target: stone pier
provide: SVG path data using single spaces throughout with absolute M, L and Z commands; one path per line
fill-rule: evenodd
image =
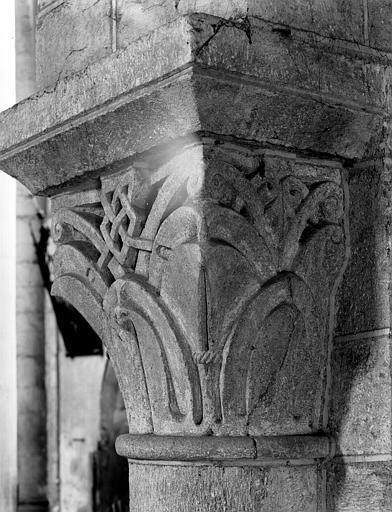
M 37 69 L 40 92 L 0 115 L 0 166 L 37 194 L 52 197 L 53 236 L 58 246 L 54 262 L 55 280 L 52 293 L 72 303 L 88 320 L 108 350 L 125 403 L 130 433 L 117 438 L 117 452 L 129 460 L 131 512 L 386 512 L 391 510 L 390 269 L 390 157 L 391 23 L 382 21 L 380 13 L 392 11 L 387 2 L 326 0 L 303 2 L 237 0 L 207 1 L 41 0 L 37 16 Z

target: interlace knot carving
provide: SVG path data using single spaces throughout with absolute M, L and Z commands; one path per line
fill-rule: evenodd
M 126 268 L 134 266 L 138 250 L 152 251 L 152 241 L 137 238 L 141 231 L 145 216 L 142 210 L 134 206 L 132 202 L 135 198 L 135 190 L 138 184 L 134 173 L 127 172 L 120 179 L 113 190 L 113 179 L 102 180 L 101 201 L 105 214 L 100 227 L 101 232 L 106 244 L 106 248 L 102 253 L 100 257 L 99 264 L 102 268 L 108 266 L 113 256 L 121 266 Z

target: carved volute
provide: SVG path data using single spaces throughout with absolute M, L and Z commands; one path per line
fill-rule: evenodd
M 124 397 L 131 434 L 247 436 L 309 434 L 319 432 L 323 426 L 323 411 L 328 384 L 327 371 L 334 294 L 344 261 L 346 236 L 344 220 L 345 194 L 339 165 L 328 162 L 299 159 L 291 154 L 281 154 L 200 140 L 171 152 L 147 157 L 113 174 L 103 174 L 96 189 L 56 197 L 53 233 L 58 246 L 55 261 L 55 283 L 52 292 L 69 301 L 82 312 L 101 337 L 110 355 Z

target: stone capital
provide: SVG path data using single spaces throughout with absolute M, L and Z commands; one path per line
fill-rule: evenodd
M 54 68 L 47 74 L 57 78 L 34 96 L 0 114 L 0 166 L 36 193 L 52 197 L 54 238 L 59 247 L 54 258 L 54 293 L 73 304 L 87 319 L 107 348 L 124 398 L 130 433 L 117 441 L 117 450 L 130 460 L 130 494 L 138 512 L 213 510 L 241 511 L 286 510 L 309 512 L 327 510 L 326 464 L 334 454 L 334 443 L 328 433 L 330 402 L 335 403 L 333 330 L 335 323 L 335 296 L 349 260 L 348 217 L 366 225 L 361 207 L 378 174 L 361 170 L 386 155 L 388 143 L 390 56 L 346 40 L 330 38 L 323 28 L 318 35 L 261 16 L 262 2 L 193 2 L 203 13 L 191 13 L 190 2 L 180 0 L 174 8 L 170 2 L 144 3 L 142 20 L 149 6 L 154 14 L 161 12 L 147 32 L 135 22 L 135 36 L 107 53 L 107 40 L 98 50 L 106 53 L 82 68 L 74 50 L 63 73 Z M 366 227 L 367 245 L 362 245 L 362 230 L 353 234 L 370 264 L 352 268 L 348 275 L 348 299 L 340 297 L 341 337 L 366 329 L 368 300 L 380 291 L 369 277 L 381 257 L 370 250 L 388 233 L 383 224 L 376 236 Z M 58 7 L 70 14 L 76 3 L 42 2 L 39 16 L 41 35 L 50 28 L 49 18 Z M 351 307 L 358 279 L 370 281 L 360 288 L 359 309 Z M 348 208 L 347 177 L 357 202 Z M 99 17 L 104 2 L 95 2 L 96 13 Z M 345 400 L 333 406 L 346 413 Z M 382 224 L 375 212 L 368 223 Z M 377 205 L 388 196 L 380 193 Z M 382 277 L 382 291 L 389 283 Z
M 131 433 L 244 435 L 309 434 L 322 429 L 325 396 L 331 302 L 345 257 L 345 228 L 343 220 L 345 194 L 339 165 L 330 162 L 299 159 L 294 155 L 195 138 L 193 142 L 137 162 L 109 176 L 102 176 L 94 189 L 54 198 L 53 234 L 59 246 L 55 258 L 55 281 L 52 292 L 69 301 L 84 314 L 107 346 L 125 399 Z

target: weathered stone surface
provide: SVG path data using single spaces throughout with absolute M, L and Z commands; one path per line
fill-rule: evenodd
M 365 331 L 388 328 L 390 324 L 389 275 L 389 267 L 388 244 L 383 233 L 374 233 L 374 228 L 370 228 L 361 241 L 351 245 L 351 254 L 348 266 L 343 279 L 337 302 L 338 309 L 337 314 L 337 333 L 342 334 L 357 333 Z
M 344 464 L 332 464 L 328 476 L 327 499 L 328 510 L 335 512 L 388 512 L 391 510 L 392 492 L 392 485 L 391 462 L 368 462 L 370 463 Z
M 79 73 L 60 81 L 56 86 L 47 89 L 7 112 L 15 122 L 21 120 L 16 133 L 3 133 L 1 139 L 2 149 L 29 138 L 115 98 L 139 86 L 162 77 L 195 60 L 204 65 L 212 64 L 222 69 L 264 79 L 272 83 L 280 83 L 317 93 L 324 92 L 334 93 L 337 99 L 343 97 L 365 101 L 374 106 L 383 106 L 386 99 L 385 88 L 388 81 L 388 68 L 382 69 L 363 56 L 346 54 L 339 48 L 340 59 L 335 59 L 337 48 L 331 45 L 316 46 L 312 38 L 296 33 L 287 41 L 267 25 L 252 19 L 252 45 L 248 39 L 245 29 L 241 24 L 227 27 L 223 25 L 217 34 L 205 45 L 214 33 L 213 28 L 221 20 L 210 16 L 195 15 L 191 17 L 182 18 L 147 35 L 123 50 L 90 65 Z M 228 49 L 238 55 L 238 59 L 229 58 Z M 1 115 L 3 122 L 7 122 L 7 113 Z M 110 76 L 112 80 L 102 80 L 102 76 Z M 300 66 L 306 69 L 302 72 L 297 71 Z M 273 61 L 267 54 L 273 54 Z
M 35 287 L 32 290 L 28 288 L 24 290 L 19 290 L 18 296 L 28 297 L 28 302 L 17 298 L 17 314 L 18 338 L 17 355 L 29 357 L 39 356 L 43 357 L 44 353 L 44 344 L 39 342 L 44 338 L 44 325 L 43 327 L 44 317 L 40 310 L 43 299 L 42 287 Z M 34 335 L 35 343 L 31 342 Z
M 38 270 L 33 272 L 31 266 L 31 262 L 26 262 L 24 263 L 20 262 L 18 269 L 18 273 L 16 277 L 16 285 L 21 287 L 42 286 L 42 276 Z
M 319 436 L 303 436 L 267 437 L 259 437 L 255 438 L 256 448 L 256 455 L 259 460 L 273 459 L 274 460 L 285 459 L 289 460 L 296 459 L 323 459 L 329 456 L 333 456 L 335 452 L 335 445 L 332 439 L 321 435 Z
M 44 318 L 43 312 L 39 308 L 39 301 L 36 305 L 35 312 L 33 308 L 24 312 L 20 311 L 17 312 L 17 320 L 24 319 L 24 324 L 20 323 L 20 327 L 18 330 L 18 335 L 22 346 L 22 343 L 26 343 L 25 347 L 23 351 L 28 355 L 35 349 L 28 344 L 28 333 L 30 333 L 30 340 L 34 336 L 38 345 L 37 349 L 42 355 L 42 348 L 39 342 L 43 339 L 44 333 L 44 328 L 43 324 Z M 29 291 L 28 287 L 24 292 L 26 295 Z M 39 299 L 43 299 L 42 294 Z M 32 345 L 31 340 L 30 343 Z
M 159 3 L 153 0 L 148 0 L 142 3 L 135 0 L 119 0 L 117 11 L 117 43 L 120 48 L 126 47 L 139 37 L 165 24 L 177 19 L 181 15 L 188 15 L 194 13 L 201 13 L 213 15 L 221 17 L 227 20 L 240 20 L 247 16 L 248 12 L 248 0 L 222 0 L 218 2 L 212 2 L 209 0 L 182 0 L 176 1 L 168 0 L 164 0 Z
M 294 461 L 300 459 L 302 463 L 309 463 L 316 459 L 323 459 L 334 454 L 335 449 L 334 442 L 326 436 L 279 436 L 263 437 L 259 436 L 254 438 L 247 436 L 166 436 L 125 434 L 116 439 L 116 450 L 118 454 L 133 460 L 156 461 L 162 460 L 167 461 L 220 461 L 229 465 L 250 465 L 255 462 L 267 464 L 277 463 L 290 465 Z
M 35 500 L 39 503 L 45 502 L 45 488 L 46 470 L 45 466 L 46 452 L 44 429 L 46 418 L 45 387 L 44 360 L 40 343 L 42 339 L 42 316 L 40 326 L 37 318 L 30 327 L 28 340 L 18 337 L 17 373 L 18 377 L 18 447 L 25 447 L 25 450 L 18 449 L 18 467 L 22 468 L 26 463 L 26 452 L 29 456 L 29 471 L 19 471 L 19 484 L 20 488 L 19 497 L 20 502 L 28 503 Z M 31 346 L 30 350 L 21 350 L 23 343 L 25 347 Z M 37 438 L 40 442 L 37 445 Z
M 77 184 L 83 176 L 87 185 L 95 180 L 97 171 L 153 147 L 157 143 L 169 143 L 178 137 L 196 132 L 200 130 L 250 140 L 299 148 L 354 157 L 369 151 L 374 134 L 380 131 L 383 120 L 377 115 L 365 113 L 354 113 L 350 110 L 320 103 L 316 100 L 275 93 L 269 93 L 252 84 L 245 88 L 241 82 L 223 81 L 214 77 L 193 77 L 189 74 L 181 77 L 176 81 L 141 99 L 136 100 L 106 115 L 84 123 L 81 127 L 70 129 L 54 136 L 0 155 L 3 168 L 12 175 L 18 177 L 35 192 L 51 194 L 65 185 Z M 150 134 L 154 125 L 154 139 Z
M 157 460 L 172 461 L 194 461 L 217 460 L 256 459 L 256 447 L 252 438 L 244 436 L 242 437 L 227 437 L 205 436 L 201 437 L 193 436 L 165 436 L 143 435 L 123 435 L 118 438 L 116 442 L 116 451 L 121 455 L 133 459 L 159 461 Z
M 271 85 L 274 89 L 288 88 L 300 92 L 310 91 L 316 94 L 327 95 L 336 102 L 345 100 L 358 108 L 359 104 L 376 107 L 386 107 L 390 102 L 386 87 L 391 83 L 391 69 L 385 66 L 379 67 L 372 55 L 365 56 L 359 52 L 349 51 L 346 47 L 333 45 L 323 40 L 317 41 L 313 35 L 294 30 L 288 35 L 283 34 L 273 26 L 254 18 L 249 18 L 249 25 L 240 22 L 229 24 L 218 18 L 193 15 L 190 19 L 195 31 L 196 62 L 209 67 L 260 79 L 265 86 Z M 299 3 L 295 3 L 296 11 Z
M 249 15 L 258 17 L 278 25 L 277 30 L 284 25 L 316 33 L 336 39 L 364 43 L 364 12 L 362 3 L 354 0 L 323 0 L 299 1 L 294 4 L 280 0 L 221 0 L 215 3 L 208 0 L 182 0 L 176 1 L 164 0 L 159 3 L 151 0 L 141 3 L 134 0 L 121 0 L 118 5 L 117 24 L 118 42 L 119 46 L 125 46 L 147 32 L 174 19 L 180 15 L 196 13 L 203 13 L 218 16 L 226 20 L 235 21 L 246 19 Z
M 224 511 L 233 512 L 314 512 L 317 508 L 317 467 L 277 468 L 244 468 L 230 467 L 222 468 L 211 466 L 172 466 L 142 465 L 129 463 L 130 501 L 135 511 L 144 512 L 212 512 Z
M 96 449 L 100 436 L 100 405 L 100 391 L 105 363 L 105 359 L 100 356 L 94 356 L 74 358 L 65 358 L 65 345 L 61 344 L 59 384 L 61 392 L 60 401 L 58 405 L 60 409 L 58 413 L 60 422 L 58 434 L 60 439 L 58 448 L 60 456 L 58 462 L 57 474 L 61 481 L 59 504 L 60 510 L 68 512 L 81 512 L 93 510 L 93 495 L 92 490 L 96 484 L 93 477 L 92 454 Z
M 67 196 L 60 198 L 54 220 L 54 237 L 60 245 L 56 256 L 54 293 L 60 295 L 82 311 L 106 343 L 123 392 L 131 433 L 183 434 L 188 433 L 230 435 L 253 435 L 304 434 L 318 431 L 321 425 L 325 383 L 325 367 L 328 349 L 330 295 L 333 291 L 345 258 L 345 231 L 342 218 L 345 203 L 339 165 L 324 161 L 298 160 L 292 155 L 279 156 L 232 145 L 214 145 L 210 144 L 186 146 L 173 155 L 163 154 L 122 172 L 102 178 L 97 193 L 77 194 L 77 208 L 67 205 Z
M 37 216 L 35 206 L 31 210 L 29 203 L 33 203 L 31 199 L 28 201 L 23 201 L 27 205 L 24 205 L 24 210 L 26 214 L 19 214 L 17 218 L 17 259 L 18 263 L 32 263 L 37 264 L 37 252 L 34 243 L 34 237 L 39 237 L 39 228 L 36 221 Z M 39 273 L 39 269 L 36 267 L 37 272 Z M 26 212 L 32 212 L 29 214 Z
M 80 124 L 77 119 L 81 114 L 92 111 L 96 112 L 95 117 L 103 110 L 98 108 L 140 86 L 158 79 L 189 63 L 191 59 L 190 32 L 189 22 L 185 19 L 180 19 L 177 23 L 158 29 L 152 34 L 141 39 L 125 50 L 91 63 L 87 68 L 42 90 L 35 95 L 1 114 L 3 123 L 10 129 L 2 131 L 0 139 L 1 150 L 38 136 L 55 127 L 59 128 L 67 121 L 73 120 L 74 127 Z M 15 131 L 10 132 L 12 124 Z
M 389 0 L 372 0 L 368 3 L 369 27 L 369 46 L 390 52 L 392 49 L 391 36 L 392 38 L 392 18 L 391 14 L 392 10 L 392 2 Z
M 37 86 L 40 88 L 57 82 L 62 78 L 85 67 L 93 61 L 98 60 L 112 51 L 111 0 L 67 0 L 56 4 L 53 9 L 48 9 L 49 5 L 42 5 L 38 15 L 36 31 L 37 77 Z
M 268 22 L 286 37 L 290 37 L 290 30 L 284 28 L 298 29 L 345 41 L 366 43 L 366 27 L 364 7 L 361 3 L 353 0 L 329 0 L 305 2 L 301 1 L 291 5 L 281 1 L 261 0 L 224 0 L 217 2 L 206 0 L 181 0 L 177 1 L 165 0 L 158 2 L 151 0 L 141 2 L 134 0 L 120 0 L 113 4 L 109 0 L 74 2 L 56 1 L 41 5 L 38 28 L 38 45 L 40 84 L 47 85 L 60 75 L 65 75 L 84 67 L 88 58 L 93 59 L 106 54 L 112 49 L 125 48 L 141 37 L 168 23 L 178 20 L 180 16 L 201 13 L 220 17 L 229 25 L 233 22 L 247 22 L 248 16 L 256 16 Z M 381 16 L 372 21 L 373 10 L 377 12 L 375 7 L 370 7 L 371 29 L 380 33 Z M 62 44 L 56 45 L 47 44 L 60 33 L 64 36 Z M 45 66 L 45 59 L 56 57 L 56 60 L 51 67 Z M 60 24 L 64 17 L 67 21 L 67 29 Z
M 250 140 L 270 143 L 301 150 L 352 158 L 361 158 L 374 150 L 373 137 L 380 132 L 382 120 L 378 115 L 365 112 L 358 113 L 350 109 L 300 95 L 267 90 L 252 82 L 246 88 L 241 80 L 226 80 L 206 74 L 203 78 L 198 79 L 195 84 L 200 106 L 201 125 L 208 131 Z M 224 117 L 216 114 L 225 111 Z
M 390 368 L 391 362 L 389 337 L 361 339 L 349 341 L 342 341 L 335 343 L 331 366 L 332 382 L 329 428 L 337 440 L 337 453 L 348 455 L 363 454 L 389 454 L 391 450 L 391 383 Z
M 299 28 L 324 35 L 328 37 L 351 41 L 360 43 L 364 43 L 364 10 L 362 2 L 355 0 L 300 0 L 296 2 L 287 2 L 284 0 L 249 0 L 249 14 L 262 17 L 275 23 Z
M 383 44 L 384 32 L 370 8 L 368 21 L 363 2 L 340 0 L 297 2 L 238 0 L 212 2 L 202 0 L 65 2 L 41 3 L 39 46 L 42 83 L 53 85 L 0 117 L 0 163 L 9 173 L 22 178 L 33 191 L 56 196 L 53 233 L 59 246 L 55 260 L 54 293 L 69 300 L 86 318 L 107 345 L 124 397 L 130 431 L 123 453 L 151 460 L 155 455 L 163 464 L 130 464 L 131 503 L 137 511 L 267 511 L 366 510 L 365 472 L 372 483 L 371 509 L 383 511 L 390 469 L 381 465 L 348 465 L 344 476 L 340 465 L 330 470 L 327 494 L 321 459 L 333 456 L 333 443 L 319 434 L 327 428 L 328 397 L 332 397 L 329 426 L 337 435 L 339 453 L 380 455 L 390 451 L 389 344 L 362 340 L 356 344 L 341 337 L 332 352 L 335 293 L 344 269 L 348 268 L 338 301 L 337 334 L 389 327 L 389 186 L 386 172 L 361 172 L 358 166 L 347 172 L 352 204 L 350 212 L 343 168 L 366 158 L 378 158 L 384 149 L 390 106 L 391 71 L 389 57 L 362 46 Z M 41 45 L 54 37 L 57 26 L 60 43 L 52 47 Z M 175 465 L 182 456 L 200 465 Z M 351 234 L 351 259 L 348 266 L 348 226 Z M 251 467 L 231 467 L 244 458 Z M 47 70 L 42 66 L 53 57 L 57 61 Z M 284 468 L 286 460 L 299 466 Z M 69 27 L 59 25 L 67 17 Z
M 337 314 L 336 333 L 341 334 L 346 334 L 390 327 L 390 307 L 389 294 L 390 272 L 390 239 L 391 191 L 389 164 L 383 160 L 350 170 L 348 178 L 350 201 L 349 217 L 351 254 L 349 262 L 337 299 Z
M 350 198 L 350 237 L 353 244 L 359 244 L 372 227 L 375 234 L 382 233 L 388 234 L 388 224 L 392 209 L 392 180 L 390 170 L 391 161 L 387 158 L 382 157 L 374 161 L 353 166 L 347 173 Z
M 255 19 L 249 21 L 252 32 L 251 45 L 246 25 L 242 23 L 220 24 L 222 19 L 204 15 L 195 15 L 179 19 L 138 40 L 135 44 L 61 81 L 52 88 L 42 92 L 1 115 L 4 125 L 18 128 L 0 132 L 0 158 L 4 169 L 21 179 L 35 192 L 53 193 L 54 189 L 90 173 L 92 181 L 101 170 L 160 144 L 168 143 L 181 136 L 200 131 L 319 153 L 348 158 L 361 159 L 374 153 L 374 141 L 382 137 L 383 118 L 389 105 L 386 92 L 390 82 L 390 70 L 371 59 L 364 60 L 340 49 L 338 60 L 334 47 L 327 44 L 317 48 L 311 38 L 297 33 L 288 40 L 272 30 L 270 26 Z M 112 80 L 101 80 L 102 76 L 110 76 Z M 215 35 L 214 26 L 221 26 Z

